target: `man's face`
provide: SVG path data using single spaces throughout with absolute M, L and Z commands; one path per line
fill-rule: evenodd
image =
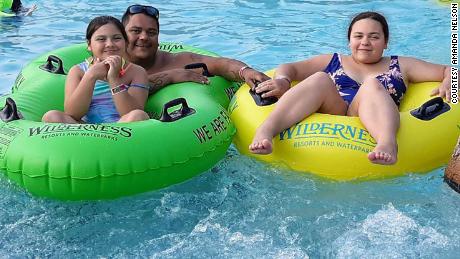
M 125 26 L 126 31 L 128 36 L 128 46 L 127 50 L 128 54 L 133 61 L 140 59 L 149 59 L 154 57 L 158 48 L 158 38 L 159 30 L 156 19 L 142 13 L 131 15 L 129 21 Z

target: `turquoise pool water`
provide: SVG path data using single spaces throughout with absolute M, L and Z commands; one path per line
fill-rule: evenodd
M 200 258 L 219 257 L 242 258 L 327 258 L 457 258 L 460 247 L 460 195 L 451 190 L 442 180 L 443 168 L 421 175 L 412 175 L 388 180 L 367 182 L 330 182 L 308 175 L 274 168 L 241 155 L 232 147 L 225 158 L 211 170 L 187 182 L 158 191 L 112 201 L 67 203 L 35 198 L 8 182 L 5 177 L 0 177 L 0 257 L 21 258 L 25 257 L 56 258 L 88 257 L 93 258 L 131 258 L 142 257 L 165 258 Z M 450 63 L 449 8 L 438 5 L 435 1 L 362 1 L 358 0 L 330 1 L 273 1 L 251 0 L 243 1 L 167 0 L 154 2 L 161 12 L 161 40 L 182 42 L 242 60 L 261 70 L 271 69 L 280 63 L 302 59 L 319 53 L 347 52 L 346 30 L 349 19 L 355 13 L 366 10 L 377 10 L 387 15 L 391 32 L 388 54 L 409 55 L 439 63 Z M 19 19 L 0 20 L 0 63 L 0 93 L 7 93 L 20 69 L 30 60 L 41 53 L 82 41 L 87 23 L 94 16 L 104 14 L 120 16 L 128 4 L 122 0 L 76 1 L 49 0 L 38 2 L 39 9 L 33 16 Z

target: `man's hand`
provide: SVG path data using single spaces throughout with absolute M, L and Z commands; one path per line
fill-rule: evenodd
M 269 77 L 263 73 L 260 72 L 249 67 L 247 67 L 247 68 L 241 71 L 241 75 L 245 82 L 249 85 L 251 89 L 255 89 L 256 85 L 256 82 L 263 82 L 270 79 L 270 77 Z
M 189 69 L 184 69 L 180 68 L 178 69 L 174 69 L 170 70 L 171 79 L 171 83 L 190 82 L 194 82 L 202 84 L 209 84 L 210 82 L 208 78 L 195 70 Z

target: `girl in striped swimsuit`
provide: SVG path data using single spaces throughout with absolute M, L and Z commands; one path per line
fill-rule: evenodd
M 148 95 L 148 81 L 146 71 L 141 67 L 132 63 L 125 62 L 127 36 L 123 26 L 119 20 L 110 16 L 100 16 L 92 20 L 88 26 L 86 35 L 88 46 L 93 55 L 90 59 L 72 67 L 67 77 L 65 93 L 64 112 L 55 110 L 49 111 L 41 118 L 45 122 L 76 123 L 101 123 L 124 122 L 147 120 L 149 116 L 143 111 Z

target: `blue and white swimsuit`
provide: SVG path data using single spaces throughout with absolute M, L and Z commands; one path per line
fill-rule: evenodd
M 110 85 L 105 81 L 101 80 L 97 80 L 94 87 L 93 96 L 91 101 L 90 106 L 86 115 L 82 117 L 82 120 L 87 123 L 91 123 L 95 124 L 100 123 L 109 123 L 116 122 L 120 119 L 120 115 L 117 110 L 113 101 Z M 79 64 L 80 69 L 85 73 L 88 71 L 90 64 L 86 61 Z
M 338 91 L 345 102 L 349 105 L 352 101 L 361 85 L 346 74 L 342 66 L 339 54 L 338 53 L 334 53 L 332 58 L 328 65 L 325 69 L 324 72 L 328 73 L 331 78 L 334 82 Z M 388 92 L 398 107 L 406 91 L 406 87 L 403 80 L 398 61 L 398 56 L 391 56 L 391 59 L 388 71 L 377 76 L 376 78 Z

